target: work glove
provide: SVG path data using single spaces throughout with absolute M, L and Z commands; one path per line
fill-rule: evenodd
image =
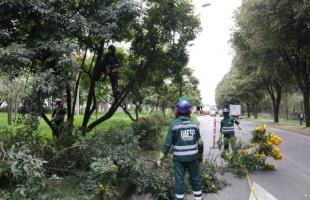
M 163 159 L 164 159 L 165 155 L 161 152 L 157 161 L 156 162 L 156 166 L 159 167 L 160 167 Z
M 156 166 L 159 167 L 160 167 L 162 162 L 159 158 L 156 162 Z
M 198 155 L 198 161 L 201 163 L 203 160 L 203 155 L 204 154 L 200 153 Z

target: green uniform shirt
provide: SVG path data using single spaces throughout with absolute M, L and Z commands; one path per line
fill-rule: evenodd
M 231 117 L 229 117 L 227 118 L 225 120 L 225 118 L 221 120 L 221 125 L 220 132 L 221 130 L 222 134 L 227 135 L 234 135 L 235 131 L 234 133 L 234 124 L 239 125 L 239 122 L 235 119 Z
M 162 152 L 166 155 L 171 147 L 172 145 L 174 148 L 174 160 L 186 162 L 189 161 L 197 160 L 198 153 L 203 153 L 203 144 L 198 144 L 198 140 L 201 138 L 200 133 L 198 125 L 194 122 L 193 122 L 189 116 L 178 116 L 171 124 L 162 149 Z

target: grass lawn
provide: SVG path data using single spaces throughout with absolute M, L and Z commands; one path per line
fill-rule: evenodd
M 267 113 L 262 113 L 258 114 L 258 116 L 256 120 L 252 114 L 251 119 L 251 120 L 264 121 L 272 121 L 274 120 L 272 115 Z M 299 124 L 299 120 L 295 120 L 291 119 L 287 120 L 286 118 L 280 117 L 279 119 L 280 123 L 285 123 L 290 124 L 288 123 L 295 124 Z M 243 118 L 247 118 L 248 120 L 247 116 L 243 116 Z
M 278 128 L 288 130 L 302 134 L 307 135 L 309 135 L 310 137 L 310 127 L 306 128 L 305 126 L 297 126 L 285 124 L 279 123 L 280 124 L 273 123 L 269 125 L 276 128 Z
M 91 134 L 94 134 L 96 130 L 96 132 L 102 132 L 107 130 L 114 126 L 119 126 L 123 125 L 126 126 L 130 126 L 132 122 L 128 116 L 125 113 L 121 112 L 116 112 L 110 119 L 102 123 L 95 128 L 91 131 Z M 42 118 L 40 118 L 40 122 L 39 129 L 42 135 L 43 136 L 47 138 L 52 138 L 52 131 Z M 7 118 L 7 113 L 0 112 L 0 128 L 6 128 L 8 127 Z M 75 116 L 75 120 L 74 123 L 77 129 L 80 127 L 82 123 L 83 117 L 82 115 L 78 116 Z M 95 113 L 91 118 L 91 119 L 89 123 L 96 120 L 96 118 Z M 13 124 L 12 128 L 18 127 L 17 126 Z M 102 114 L 103 113 L 98 114 L 98 119 Z M 51 118 L 51 115 L 48 115 L 49 118 Z M 146 115 L 145 113 L 142 114 Z
M 246 117 L 244 117 L 244 119 L 267 124 L 272 127 L 288 130 L 292 131 L 306 135 L 309 135 L 310 137 L 310 127 L 306 128 L 305 126 L 299 126 L 299 121 L 297 120 L 288 120 L 281 118 L 280 117 L 279 123 L 274 123 L 273 120 L 272 116 L 267 114 L 259 114 L 257 119 L 254 119 L 252 116 L 250 119 Z
M 102 132 L 106 131 L 112 127 L 115 126 L 117 127 L 122 126 L 130 126 L 132 122 L 128 116 L 123 112 L 116 112 L 111 118 L 104 122 L 100 124 L 90 132 L 90 134 L 94 134 L 96 132 Z M 40 122 L 39 129 L 42 135 L 43 136 L 47 138 L 52 138 L 52 132 L 48 125 L 46 123 L 42 118 L 39 118 Z M 7 118 L 7 113 L 1 112 L 0 115 L 0 128 L 6 128 L 8 127 Z M 76 128 L 78 128 L 81 126 L 83 119 L 83 115 L 78 115 L 80 116 L 75 116 L 75 120 L 74 123 Z M 90 120 L 89 124 L 94 121 L 96 120 L 96 116 L 97 115 L 93 114 Z M 141 117 L 149 115 L 150 114 L 146 112 L 142 112 L 139 117 Z M 168 130 L 168 126 L 164 127 L 164 136 L 165 136 Z M 97 119 L 98 118 L 104 114 L 102 113 L 98 113 Z M 11 127 L 16 128 L 17 126 L 13 124 Z M 51 118 L 51 114 L 46 115 L 50 118 Z M 163 140 L 165 139 L 161 139 L 161 143 Z

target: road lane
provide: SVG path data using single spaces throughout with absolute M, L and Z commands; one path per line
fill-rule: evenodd
M 277 164 L 277 170 L 273 171 L 258 171 L 251 175 L 251 179 L 269 192 L 275 197 L 280 200 L 299 200 L 310 199 L 310 137 L 292 132 L 275 128 L 268 128 L 268 131 L 278 134 L 283 140 L 283 142 L 280 148 L 283 154 L 284 158 L 283 160 L 279 161 L 270 160 L 270 162 Z M 214 194 L 205 195 L 205 199 L 218 200 L 224 199 L 239 200 L 249 199 L 250 194 L 250 190 L 248 185 L 244 179 L 239 179 L 229 174 L 225 174 L 225 177 L 231 185 L 218 193 Z M 219 150 L 210 148 L 213 146 L 213 118 L 209 117 L 198 117 L 200 124 L 201 134 L 205 144 L 205 152 L 204 150 L 205 157 L 210 154 L 214 156 L 219 154 Z M 241 120 L 241 124 L 243 128 L 242 132 L 236 130 L 236 135 L 238 139 L 247 142 L 251 139 L 251 133 L 257 125 L 257 123 L 244 120 Z M 219 122 L 217 125 L 217 133 L 216 138 L 219 138 Z M 217 118 L 218 123 L 221 119 Z M 191 199 L 190 195 L 187 199 Z

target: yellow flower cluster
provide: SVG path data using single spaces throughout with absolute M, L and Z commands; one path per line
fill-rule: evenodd
M 280 148 L 274 147 L 273 146 L 271 153 L 274 158 L 274 159 L 279 160 L 281 160 L 283 157 L 279 149 Z
M 211 184 L 210 188 L 213 190 L 216 190 L 216 185 L 212 184 Z
M 265 125 L 257 126 L 255 130 L 258 132 L 263 133 L 265 133 L 267 129 L 267 126 L 264 124 Z
M 262 160 L 266 160 L 267 157 L 266 156 L 264 153 L 256 153 L 256 157 Z
M 227 151 L 225 151 L 222 153 L 222 157 L 228 160 L 228 161 L 232 159 L 232 154 Z
M 116 165 L 112 165 L 112 168 L 111 166 L 110 171 L 117 172 L 118 172 L 118 166 Z
M 274 134 L 269 134 L 268 140 L 267 143 L 269 146 L 273 145 L 273 144 L 278 146 L 282 143 L 282 139 L 278 136 Z
M 209 174 L 205 173 L 203 176 L 203 179 L 206 180 L 206 181 L 211 179 L 212 178 Z
M 104 193 L 107 193 L 108 192 L 110 188 L 109 185 L 105 184 L 100 184 L 99 186 L 100 190 Z

